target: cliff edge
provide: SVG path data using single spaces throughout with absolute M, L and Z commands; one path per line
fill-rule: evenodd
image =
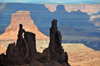
M 48 37 L 40 32 L 37 27 L 34 23 L 35 22 L 31 19 L 30 14 L 30 12 L 28 11 L 17 11 L 16 13 L 12 14 L 11 19 L 11 23 L 10 24 L 6 29 L 4 33 L 0 35 L 0 40 L 16 40 L 17 38 L 17 36 L 18 32 L 17 34 L 19 27 L 18 28 L 19 24 L 23 24 L 24 27 L 23 27 L 25 30 L 36 34 L 36 39 L 48 39 Z M 9 37 L 10 37 L 10 38 L 9 39 Z

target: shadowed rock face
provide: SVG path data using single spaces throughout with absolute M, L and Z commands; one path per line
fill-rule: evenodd
M 29 61 L 33 59 L 31 58 L 35 58 L 34 55 L 35 57 L 37 52 L 36 49 L 36 45 L 35 38 L 35 34 L 28 32 L 26 32 L 23 28 L 22 30 L 22 26 L 20 23 L 20 28 L 18 34 L 18 39 L 15 47 L 15 43 L 11 44 L 9 44 L 9 45 L 6 52 L 6 57 L 7 61 L 5 62 L 16 65 L 20 64 L 24 64 L 29 62 Z M 22 34 L 24 33 L 24 39 L 22 35 Z
M 57 20 L 54 19 L 52 22 L 52 27 L 50 29 L 50 42 L 49 47 L 51 58 L 52 59 L 57 61 L 61 63 L 62 62 L 66 62 L 67 64 L 66 60 L 69 59 L 64 57 L 67 57 L 67 53 L 64 53 L 64 50 L 62 49 L 61 42 L 62 37 L 60 31 L 58 31 L 57 24 Z
M 55 18 L 52 22 L 52 27 L 50 29 L 50 40 L 49 47 L 45 49 L 44 49 L 43 53 L 41 53 L 37 52 L 36 47 L 36 41 L 35 34 L 34 34 L 30 32 L 26 32 L 23 28 L 22 24 L 20 24 L 20 27 L 18 33 L 18 37 L 16 45 L 15 43 L 9 44 L 9 45 L 6 52 L 6 57 L 5 55 L 1 55 L 5 57 L 1 58 L 0 57 L 0 62 L 2 62 L 6 64 L 7 65 L 21 65 L 33 63 L 36 61 L 38 61 L 40 63 L 46 63 L 48 66 L 49 62 L 53 62 L 55 63 L 57 62 L 61 64 L 66 66 L 70 66 L 68 62 L 68 57 L 67 52 L 64 52 L 64 50 L 61 45 L 61 39 L 62 37 L 60 31 L 58 31 L 57 25 L 57 21 Z M 56 60 L 54 61 L 51 60 Z M 24 33 L 24 37 L 23 35 Z M 3 59 L 5 60 L 2 60 Z

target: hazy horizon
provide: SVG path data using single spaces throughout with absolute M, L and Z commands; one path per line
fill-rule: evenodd
M 61 4 L 66 4 L 64 3 L 68 4 L 66 3 L 71 4 L 69 3 L 73 4 L 78 3 L 76 4 L 85 3 L 100 3 L 100 0 L 68 0 L 70 1 L 64 0 L 41 0 L 43 1 L 39 0 L 0 0 L 0 2 L 6 3 L 7 2 L 15 2 L 28 3 L 54 3 L 58 4 L 56 3 Z

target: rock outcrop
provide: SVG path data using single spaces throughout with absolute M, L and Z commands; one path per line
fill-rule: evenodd
M 22 28 L 22 24 L 20 24 L 20 28 L 18 34 L 18 39 L 16 45 L 14 44 L 16 43 L 9 44 L 9 45 L 6 52 L 6 62 L 12 64 L 16 65 L 23 64 L 24 64 L 31 60 L 35 58 L 37 52 L 36 49 L 35 35 L 35 34 L 28 32 L 27 32 L 23 29 Z M 25 37 L 23 39 L 22 33 L 23 35 L 23 32 Z
M 48 39 L 48 37 L 40 32 L 37 27 L 34 23 L 35 22 L 31 19 L 30 15 L 30 12 L 28 11 L 17 11 L 16 13 L 12 14 L 11 21 L 10 25 L 6 28 L 5 33 L 4 32 L 1 36 L 0 34 L 0 40 L 17 40 L 17 36 L 18 32 L 17 34 L 19 27 L 18 28 L 19 24 L 23 24 L 23 28 L 28 31 L 33 33 L 36 34 L 36 39 Z M 12 38 L 9 38 L 10 37 Z
M 61 63 L 64 62 L 69 63 L 67 62 L 68 60 L 67 53 L 65 52 L 64 54 L 64 49 L 62 49 L 61 42 L 62 37 L 60 31 L 58 31 L 57 24 L 57 20 L 53 20 L 52 23 L 52 27 L 50 29 L 50 42 L 49 47 L 51 58 L 52 59 L 57 61 Z
M 71 66 L 99 66 L 100 64 L 100 51 L 96 51 L 88 47 L 81 43 L 62 43 L 62 46 L 65 52 L 67 52 L 68 56 L 68 61 L 70 65 L 71 63 Z M 40 46 L 39 45 L 38 43 L 37 46 L 38 44 L 37 49 L 38 52 L 42 52 L 45 48 L 47 48 L 49 44 L 44 44 Z
M 6 55 L 2 54 L 0 57 L 0 62 L 4 63 L 2 64 L 11 65 L 23 65 L 32 63 L 36 62 L 42 64 L 42 66 L 46 65 L 49 66 L 53 66 L 51 65 L 55 66 L 57 63 L 58 66 L 62 66 L 62 65 L 66 66 L 70 66 L 68 62 L 68 57 L 67 52 L 64 52 L 64 50 L 61 45 L 61 39 L 62 37 L 60 31 L 58 31 L 57 24 L 57 20 L 54 19 L 52 22 L 52 27 L 50 29 L 50 40 L 49 47 L 45 49 L 44 49 L 42 53 L 37 52 L 36 47 L 36 41 L 35 34 L 30 32 L 26 32 L 23 28 L 22 24 L 20 24 L 20 27 L 18 32 L 18 36 L 17 43 L 13 43 L 9 44 L 8 49 L 7 47 Z M 35 66 L 37 65 L 32 64 Z M 24 33 L 24 37 L 23 35 Z M 55 65 L 53 65 L 54 63 Z

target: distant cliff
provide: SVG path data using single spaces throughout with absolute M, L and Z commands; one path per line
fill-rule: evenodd
M 30 14 L 32 21 L 33 19 L 35 24 L 42 33 L 48 36 L 49 34 L 49 30 L 48 32 L 51 23 L 49 22 L 53 19 L 57 19 L 58 21 L 58 26 L 61 32 L 63 37 L 65 38 L 61 39 L 65 42 L 67 42 L 67 37 L 68 37 L 72 40 L 70 41 L 68 38 L 68 42 L 72 42 L 76 43 L 75 42 L 81 43 L 79 42 L 83 43 L 89 47 L 93 46 L 91 47 L 94 49 L 95 47 L 96 51 L 98 46 L 99 48 L 100 40 L 100 31 L 96 32 L 98 31 L 90 31 L 92 30 L 96 30 L 100 29 L 99 24 L 98 22 L 100 21 L 99 18 L 95 20 L 93 17 L 93 22 L 91 22 L 89 21 L 91 17 L 92 16 L 88 14 L 87 11 L 92 13 L 93 11 L 93 13 L 97 11 L 98 11 L 100 4 L 61 4 L 63 5 L 59 4 L 60 5 L 56 4 L 52 4 L 49 6 L 50 5 L 45 6 L 45 4 L 34 4 L 26 3 L 28 4 L 24 3 L 8 3 L 4 4 L 3 8 L 0 9 L 0 31 L 1 35 L 5 30 L 7 26 L 8 27 L 11 21 L 10 21 L 12 13 L 15 13 L 17 11 L 21 11 L 19 10 L 26 11 L 30 11 Z M 67 24 L 75 28 L 78 28 L 78 30 L 76 29 L 72 31 L 71 31 L 70 27 L 69 29 L 66 28 L 66 24 Z M 54 12 L 50 11 L 50 8 L 55 10 Z M 79 41 L 78 39 L 77 41 L 75 37 L 79 37 L 77 39 L 79 38 Z M 81 31 L 83 30 L 91 30 L 89 31 Z M 66 8 L 65 6 L 67 6 L 68 9 L 66 11 Z M 100 14 L 100 13 L 95 14 L 97 15 Z M 1 2 L 0 5 L 3 5 Z M 63 28 L 64 26 L 65 24 L 65 28 Z M 70 34 L 71 36 L 67 35 Z M 7 38 L 5 37 L 4 37 L 2 38 Z M 67 11 L 68 10 L 69 10 L 71 11 Z M 81 28 L 82 30 L 79 29 Z M 68 32 L 66 31 L 69 30 Z M 75 35 L 78 34 L 77 36 Z M 98 16 L 94 16 L 96 17 Z M 91 38 L 90 36 L 91 34 Z M 98 38 L 99 36 L 99 40 Z M 96 41 L 95 39 L 96 37 Z M 86 40 L 87 38 L 88 40 Z M 86 41 L 84 41 L 85 39 Z M 97 25 L 99 26 L 96 26 Z M 94 40 L 91 40 L 92 39 Z M 89 43 L 88 41 L 89 40 Z M 92 41 L 94 42 L 91 42 Z
M 100 4 L 64 4 L 65 10 L 69 12 L 74 11 L 81 10 L 81 11 L 89 14 L 98 13 L 100 10 Z M 45 4 L 45 8 L 46 7 L 52 12 L 56 11 L 57 8 L 56 7 L 60 4 Z
M 1 36 L 0 34 L 0 40 L 13 40 L 17 39 L 17 32 L 19 29 L 18 25 L 21 24 L 23 24 L 24 27 L 22 27 L 28 31 L 32 32 L 36 34 L 36 39 L 48 39 L 48 37 L 43 34 L 39 31 L 37 27 L 34 23 L 35 22 L 31 19 L 30 14 L 30 12 L 28 11 L 17 11 L 16 13 L 12 14 L 11 21 L 10 25 L 6 28 L 5 33 L 4 32 Z M 9 39 L 9 37 L 10 37 L 10 38 Z
M 38 26 L 39 30 L 44 29 L 49 29 L 50 25 L 50 21 L 53 19 L 57 19 L 59 22 L 58 21 L 58 26 L 62 24 L 66 23 L 72 26 L 74 26 L 80 28 L 84 27 L 85 25 L 85 28 L 93 27 L 94 26 L 93 24 L 89 22 L 90 15 L 88 15 L 85 11 L 85 13 L 83 12 L 79 9 L 81 12 L 78 13 L 78 11 L 77 13 L 78 9 L 74 11 L 70 12 L 66 11 L 66 7 L 65 9 L 64 5 L 57 5 L 59 6 L 54 5 L 56 6 L 56 10 L 53 12 L 49 11 L 49 9 L 44 6 L 46 5 L 42 4 L 34 4 L 26 3 L 28 4 L 22 3 L 6 3 L 5 7 L 1 9 L 0 13 L 1 11 L 0 15 L 5 15 L 0 17 L 2 18 L 0 23 L 2 24 L 6 24 L 3 26 L 8 26 L 10 22 L 10 20 L 12 13 L 15 13 L 17 11 L 21 11 L 19 10 L 26 11 L 30 11 L 31 17 L 33 21 L 34 19 L 34 23 Z M 43 26 L 44 24 L 45 22 L 45 26 Z M 71 5 L 70 3 L 69 5 Z M 79 7 L 78 5 L 77 7 Z

